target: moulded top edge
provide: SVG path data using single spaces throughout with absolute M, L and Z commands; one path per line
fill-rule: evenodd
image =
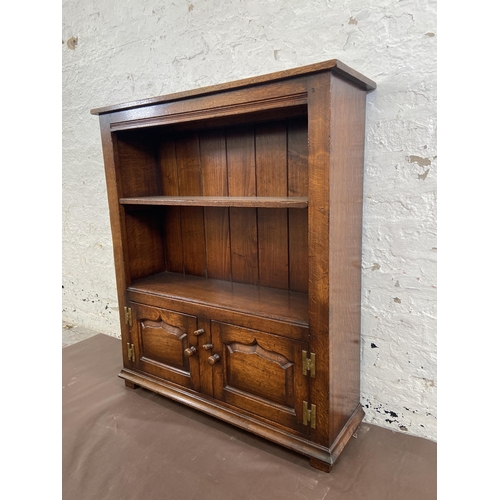
M 91 114 L 97 115 L 155 104 L 167 102 L 229 90 L 240 88 L 257 84 L 265 83 L 327 70 L 329 70 L 341 77 L 347 79 L 366 91 L 370 91 L 376 89 L 376 83 L 336 59 L 331 60 L 325 61 L 309 65 L 244 79 L 206 87 L 184 91 L 166 95 L 97 108 L 91 109 Z

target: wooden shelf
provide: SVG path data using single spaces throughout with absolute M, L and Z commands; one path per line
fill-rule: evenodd
M 265 317 L 270 319 L 308 326 L 308 295 L 303 293 L 232 282 L 176 273 L 164 272 L 137 280 L 128 287 L 128 292 L 146 293 L 174 299 L 179 299 L 188 302 L 217 307 L 243 313 Z
M 244 207 L 267 208 L 307 208 L 308 204 L 308 197 L 256 197 L 258 196 L 242 197 L 212 196 L 149 196 L 147 197 L 129 197 L 120 199 L 120 204 L 125 205 L 150 205 L 173 206 L 191 206 L 214 207 Z

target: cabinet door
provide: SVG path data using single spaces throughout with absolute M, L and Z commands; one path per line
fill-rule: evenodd
M 196 336 L 194 334 L 197 328 L 197 317 L 158 308 L 131 303 L 133 321 L 132 334 L 136 358 L 135 367 L 139 370 L 194 390 L 199 390 L 199 360 Z M 186 350 L 193 347 L 197 350 L 189 356 Z
M 220 357 L 214 364 L 214 396 L 222 401 L 260 416 L 304 434 L 308 434 L 308 428 L 302 424 L 303 401 L 308 401 L 308 379 L 302 373 L 301 367 L 302 351 L 307 349 L 306 343 L 232 325 L 212 321 L 213 354 Z

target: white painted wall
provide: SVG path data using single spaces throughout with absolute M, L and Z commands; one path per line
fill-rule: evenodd
M 436 440 L 436 42 L 436 2 L 432 0 L 223 0 L 143 0 L 139 2 L 119 0 L 63 0 L 62 60 L 63 64 L 63 320 L 117 336 L 119 331 L 112 248 L 98 119 L 88 113 L 91 108 L 221 83 L 336 58 L 377 82 L 378 90 L 368 94 L 363 259 L 362 362 L 361 392 L 368 422 Z

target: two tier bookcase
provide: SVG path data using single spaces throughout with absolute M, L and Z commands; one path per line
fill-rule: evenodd
M 91 110 L 99 116 L 113 241 L 122 338 L 123 368 L 120 374 L 128 388 L 143 387 L 199 410 L 308 456 L 312 466 L 328 472 L 365 415 L 359 403 L 362 204 L 366 95 L 376 84 L 335 59 L 325 62 L 225 84 Z

